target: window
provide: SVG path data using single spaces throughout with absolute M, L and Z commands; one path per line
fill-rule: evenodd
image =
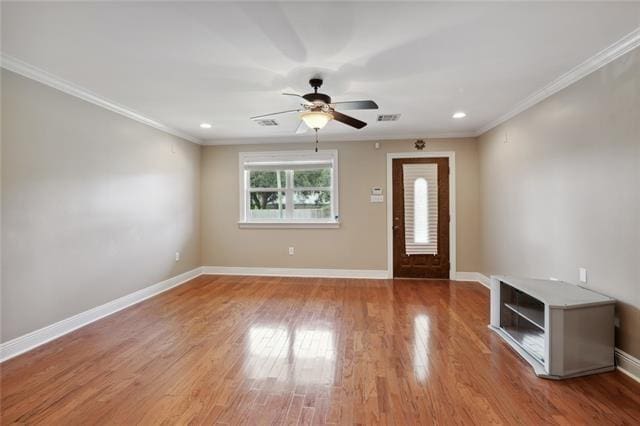
M 338 225 L 337 150 L 324 150 L 319 152 L 307 151 L 250 153 L 240 153 L 240 225 L 261 225 L 281 227 L 299 227 L 306 226 L 329 227 Z
M 403 164 L 404 206 L 405 236 L 405 252 L 409 255 L 420 255 L 429 254 L 436 255 L 438 251 L 438 240 L 437 236 L 438 222 L 438 213 L 437 190 L 438 185 L 437 174 L 437 163 L 423 163 L 419 164 Z
M 414 182 L 414 243 L 428 243 L 428 227 L 427 218 L 428 220 L 427 209 L 428 198 L 427 191 L 427 182 L 425 178 L 419 177 Z

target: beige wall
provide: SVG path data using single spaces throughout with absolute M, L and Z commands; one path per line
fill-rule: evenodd
M 485 274 L 502 273 L 527 276 L 554 277 L 574 283 L 578 282 L 578 267 L 585 267 L 588 271 L 588 287 L 618 299 L 617 312 L 621 324 L 617 334 L 617 345 L 623 350 L 640 358 L 640 62 L 640 49 L 635 50 L 484 135 L 479 140 L 481 188 L 482 270 Z M 504 143 L 505 131 L 508 135 L 508 142 Z
M 370 187 L 382 186 L 386 197 L 386 153 L 414 150 L 412 140 L 400 141 L 380 141 L 381 149 L 375 149 L 372 141 L 329 142 L 321 143 L 321 148 L 339 150 L 339 182 L 341 227 L 336 229 L 238 229 L 239 212 L 238 153 L 255 151 L 313 149 L 312 143 L 302 144 L 214 146 L 204 147 L 202 161 L 202 259 L 205 266 L 285 267 L 387 270 L 386 219 L 386 203 L 369 203 Z M 480 266 L 478 258 L 478 168 L 477 145 L 474 139 L 427 140 L 428 151 L 455 151 L 457 175 L 457 255 L 458 271 L 476 271 Z M 295 246 L 295 256 L 288 256 L 288 246 Z
M 203 148 L 3 70 L 2 75 L 2 304 L 2 341 L 8 340 L 201 265 L 224 266 L 365 269 L 387 269 L 386 203 L 371 204 L 368 197 L 372 186 L 386 187 L 386 153 L 413 151 L 413 141 L 382 141 L 378 150 L 371 141 L 321 143 L 322 148 L 339 150 L 341 227 L 337 229 L 239 229 L 238 224 L 238 153 L 245 151 L 312 149 L 312 144 L 209 146 Z M 428 140 L 428 151 L 455 151 L 457 179 L 457 270 L 557 278 L 576 283 L 578 266 L 588 268 L 589 287 L 618 299 L 618 346 L 635 356 L 640 356 L 640 122 L 640 53 L 637 49 L 479 138 Z M 174 252 L 181 251 L 182 261 L 174 262 Z M 288 256 L 287 247 L 294 246 L 297 254 Z
M 200 147 L 2 69 L 2 274 L 1 299 L 2 341 L 6 341 L 199 266 L 199 217 Z M 175 262 L 175 251 L 182 251 L 182 261 Z

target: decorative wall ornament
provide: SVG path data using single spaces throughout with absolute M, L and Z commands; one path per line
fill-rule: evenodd
M 426 144 L 424 140 L 420 139 L 417 139 L 414 145 L 416 149 L 422 151 L 426 146 Z

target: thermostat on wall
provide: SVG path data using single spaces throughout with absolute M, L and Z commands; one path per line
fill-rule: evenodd
M 383 195 L 383 191 L 381 187 L 372 187 L 371 190 L 371 195 Z

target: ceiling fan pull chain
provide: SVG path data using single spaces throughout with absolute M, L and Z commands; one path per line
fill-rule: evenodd
M 315 141 L 315 151 L 317 154 L 318 150 L 318 129 L 315 129 L 316 140 Z

